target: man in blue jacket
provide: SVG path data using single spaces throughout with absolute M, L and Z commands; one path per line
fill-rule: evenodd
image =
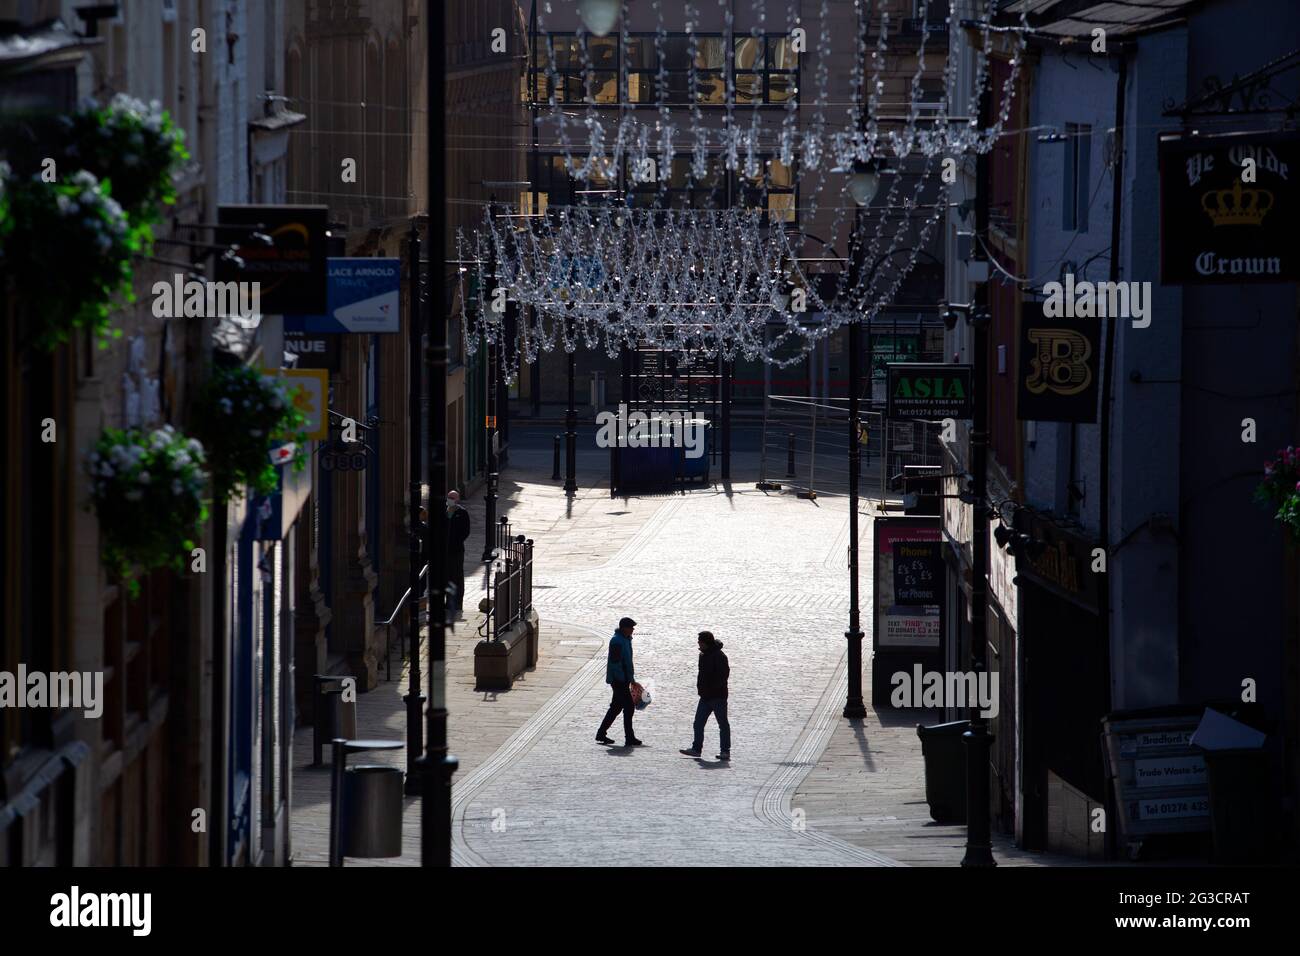
M 643 744 L 633 733 L 633 722 L 634 705 L 630 686 L 634 679 L 632 647 L 631 641 L 636 622 L 629 617 L 623 617 L 610 641 L 607 660 L 606 679 L 612 690 L 612 701 L 596 735 L 596 740 L 603 744 L 612 744 L 616 742 L 606 734 L 621 710 L 623 716 L 624 746 L 639 746 Z

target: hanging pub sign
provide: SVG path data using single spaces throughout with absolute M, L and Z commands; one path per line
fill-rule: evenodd
M 1017 400 L 1017 417 L 1022 420 L 1085 423 L 1095 423 L 1097 419 L 1097 403 L 1100 368 L 1101 322 L 1091 319 L 1049 318 L 1043 315 L 1041 302 L 1028 302 L 1022 315 Z
M 323 205 L 295 206 L 263 205 L 222 205 L 218 209 L 217 243 L 233 247 L 243 265 L 221 257 L 217 260 L 216 276 L 218 282 L 259 282 L 262 314 L 300 315 L 319 313 L 326 308 L 326 274 L 328 207 Z
M 948 418 L 968 419 L 972 416 L 971 385 L 972 366 L 941 363 L 892 363 L 887 366 L 887 414 L 891 419 L 937 421 Z
M 1043 546 L 1031 556 L 1023 552 L 1017 559 L 1017 575 L 1095 614 L 1099 606 L 1099 572 L 1093 572 L 1093 549 L 1098 545 L 1077 527 L 1064 526 L 1051 518 L 1048 514 L 1025 509 L 1017 517 L 1024 521 L 1023 530 Z
M 326 303 L 320 314 L 296 315 L 285 319 L 285 330 L 312 334 L 373 333 L 396 333 L 400 331 L 401 260 L 396 258 L 351 257 L 330 257 L 327 262 L 327 288 Z
M 1164 284 L 1285 282 L 1300 279 L 1300 248 L 1294 240 L 1293 227 L 1300 212 L 1296 178 L 1300 171 L 1300 136 L 1293 133 L 1249 133 L 1214 136 L 1163 135 L 1159 143 L 1161 198 L 1161 277 Z

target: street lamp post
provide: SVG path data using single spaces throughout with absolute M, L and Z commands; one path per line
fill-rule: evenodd
M 445 167 L 445 89 L 444 6 L 440 1 L 428 0 L 424 4 L 427 72 L 427 191 L 430 250 L 426 274 L 429 297 L 429 330 L 425 364 L 429 393 L 428 478 L 432 489 L 446 488 L 446 376 L 447 364 L 446 285 L 442 267 L 446 259 L 446 237 L 441 216 L 434 216 L 434 205 L 443 194 Z M 444 508 L 431 506 L 425 545 L 429 567 L 427 583 L 430 653 L 430 705 L 427 711 L 426 751 L 421 762 L 421 850 L 422 866 L 451 866 L 451 782 L 459 761 L 448 752 L 445 686 L 445 625 L 447 513 Z
M 408 578 L 410 601 L 408 612 L 409 634 L 409 688 L 404 700 L 407 711 L 407 767 L 405 790 L 408 795 L 418 793 L 421 777 L 414 772 L 423 748 L 423 708 L 425 698 L 421 691 L 421 676 L 419 656 L 420 627 L 419 612 L 420 568 L 428 553 L 421 535 L 419 513 L 422 504 L 421 467 L 421 362 L 420 351 L 422 331 L 420 276 L 420 242 L 416 221 L 413 217 L 408 242 L 409 269 L 411 289 L 408 323 L 409 508 L 410 541 Z
M 860 446 L 858 439 L 861 379 L 860 355 L 862 315 L 854 315 L 849 322 L 849 398 L 848 421 L 849 464 L 849 579 L 850 603 L 849 626 L 845 634 L 847 645 L 848 682 L 843 716 L 848 719 L 862 719 L 866 714 L 862 690 L 862 643 L 864 635 L 861 628 L 859 590 L 859 504 Z M 864 249 L 862 241 L 864 209 L 873 199 L 874 183 L 858 181 L 864 178 L 854 175 L 850 177 L 850 191 L 856 205 L 850 264 L 855 280 L 853 288 L 857 288 L 862 275 Z M 862 62 L 858 122 L 859 132 L 865 135 L 868 123 L 866 64 Z M 858 12 L 862 48 L 866 49 L 868 22 L 866 12 L 859 3 Z
M 970 315 L 973 334 L 973 381 L 974 405 L 970 446 L 970 467 L 973 477 L 971 599 L 971 666 L 978 680 L 987 666 L 986 620 L 987 610 L 987 574 L 989 559 L 987 491 L 989 309 L 987 280 L 975 284 Z M 962 867 L 990 867 L 996 865 L 991 849 L 988 769 L 992 738 L 977 703 L 970 708 L 970 728 L 964 737 L 967 748 L 967 841 Z M 990 167 L 988 153 L 979 153 L 976 164 L 975 229 L 977 239 L 975 259 L 987 258 L 983 248 L 988 238 Z M 986 129 L 990 126 L 992 84 L 987 84 L 981 96 L 979 111 L 979 128 Z
M 480 559 L 485 563 L 490 563 L 494 558 L 498 471 L 495 439 L 497 422 L 497 366 L 499 362 L 499 351 L 489 338 L 486 343 L 485 366 L 485 427 L 484 436 L 487 468 L 485 497 L 484 548 Z M 494 251 L 489 263 L 487 276 L 491 303 L 496 304 L 496 260 Z M 489 210 L 494 207 L 496 198 L 494 193 L 490 198 Z
M 576 361 L 576 342 L 573 350 L 567 354 L 567 398 L 568 404 L 566 412 L 566 471 L 564 489 L 567 496 L 574 496 L 577 490 L 576 477 L 576 416 L 575 393 Z M 574 321 L 570 315 L 567 319 L 570 341 L 573 342 Z

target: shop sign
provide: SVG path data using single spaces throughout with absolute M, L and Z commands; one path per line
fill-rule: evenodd
M 896 420 L 909 420 L 939 421 L 947 418 L 968 420 L 972 414 L 971 390 L 972 366 L 941 363 L 894 363 L 887 366 L 887 413 L 889 418 Z
M 262 314 L 301 315 L 322 312 L 326 306 L 326 275 L 328 207 L 323 205 L 294 206 L 280 205 L 223 205 L 218 208 L 217 243 L 232 246 L 239 261 L 218 257 L 216 275 L 217 282 L 260 282 L 260 306 Z
M 1043 315 L 1041 303 L 1026 303 L 1021 324 L 1017 405 L 1017 417 L 1022 420 L 1085 423 L 1095 423 L 1097 419 L 1097 398 L 1099 391 L 1102 323 L 1094 319 L 1050 318 Z
M 1295 281 L 1300 279 L 1300 244 L 1295 243 L 1294 224 L 1300 216 L 1300 190 L 1296 187 L 1300 169 L 1300 136 L 1295 131 L 1276 133 L 1243 133 L 1215 136 L 1166 135 L 1159 140 L 1161 240 L 1161 277 L 1164 284 L 1205 283 L 1233 284 Z

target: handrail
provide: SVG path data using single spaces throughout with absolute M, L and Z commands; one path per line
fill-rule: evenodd
M 408 587 L 399 600 L 394 610 L 385 621 L 377 622 L 376 627 L 391 628 L 411 594 L 412 588 Z M 391 680 L 392 633 L 390 629 L 386 633 L 386 680 Z M 429 567 L 427 563 L 420 572 L 419 581 L 426 577 Z
M 397 603 L 395 608 L 389 618 L 381 622 L 377 622 L 376 626 L 391 626 L 401 611 L 407 599 L 410 597 L 412 589 L 409 586 Z M 420 572 L 419 579 L 422 580 L 426 577 L 429 567 L 427 563 Z

